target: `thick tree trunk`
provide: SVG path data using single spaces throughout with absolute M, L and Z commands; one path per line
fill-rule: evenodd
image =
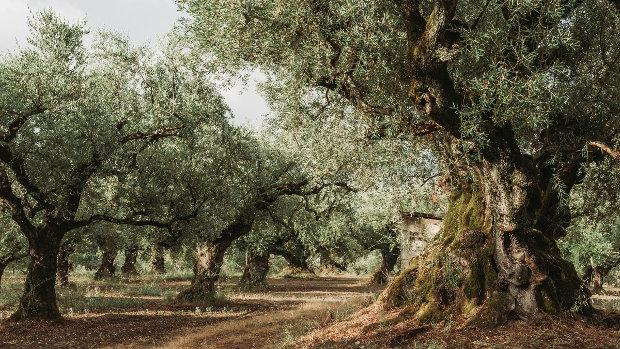
M 115 242 L 104 238 L 105 239 L 99 239 L 98 243 L 100 248 L 102 251 L 102 256 L 101 263 L 99 268 L 96 272 L 94 278 L 97 280 L 113 277 L 116 271 L 115 262 L 118 252 L 118 248 Z
M 372 284 L 379 285 L 383 285 L 387 283 L 390 275 L 394 269 L 397 263 L 400 252 L 400 248 L 397 246 L 386 246 L 380 250 L 382 260 L 381 264 L 378 270 L 372 275 L 370 282 Z
M 223 263 L 225 252 L 233 241 L 228 239 L 219 239 L 215 242 L 206 242 L 198 245 L 196 249 L 196 260 L 194 266 L 194 276 L 192 280 L 190 288 L 184 291 L 179 295 L 179 299 L 190 302 L 195 301 L 207 300 L 211 298 L 215 295 L 216 287 L 216 283 L 219 278 L 220 272 Z
M 131 246 L 125 249 L 125 260 L 121 270 L 124 275 L 130 276 L 134 276 L 139 274 L 136 266 L 138 256 L 139 248 L 138 246 Z
M 269 270 L 269 264 L 270 254 L 251 251 L 248 251 L 247 260 L 240 282 L 240 287 L 246 289 L 259 289 L 267 287 L 266 281 Z
M 57 278 L 59 285 L 65 287 L 70 285 L 69 278 L 69 273 L 72 267 L 72 266 L 69 260 L 70 255 L 75 252 L 75 246 L 74 242 L 70 241 L 65 241 L 61 246 L 58 256 L 57 261 Z
M 440 240 L 419 257 L 389 285 L 380 298 L 385 307 L 406 306 L 406 311 L 419 320 L 430 322 L 443 320 L 447 314 L 458 314 L 471 324 L 492 325 L 503 322 L 510 318 L 527 317 L 540 312 L 554 313 L 571 309 L 576 303 L 580 294 L 580 281 L 573 266 L 562 258 L 555 241 L 559 231 L 546 232 L 538 229 L 537 214 L 542 211 L 542 198 L 537 186 L 537 177 L 525 167 L 520 167 L 511 159 L 501 158 L 495 163 L 486 162 L 479 169 L 474 169 L 475 181 L 453 196 L 447 213 L 444 219 Z M 585 294 L 583 308 L 590 307 Z
M 153 263 L 152 261 L 153 269 L 154 271 L 159 274 L 165 274 L 166 270 L 165 269 L 165 256 L 164 258 L 165 249 L 164 247 L 158 244 L 156 244 L 153 249 Z
M 24 290 L 23 294 L 20 300 L 18 310 L 11 316 L 11 320 L 19 321 L 22 320 L 53 320 L 61 318 L 61 315 L 57 305 L 56 297 L 55 284 L 57 268 L 57 261 L 62 235 L 55 232 L 47 231 L 41 231 L 29 235 L 29 245 L 30 263 L 27 272 Z

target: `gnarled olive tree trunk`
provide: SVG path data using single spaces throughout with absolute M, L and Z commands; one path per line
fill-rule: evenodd
M 101 236 L 97 237 L 97 243 L 102 252 L 102 256 L 100 266 L 96 272 L 94 276 L 95 280 L 99 280 L 112 277 L 115 275 L 116 271 L 115 261 L 118 254 L 118 247 L 116 242 L 113 238 Z
M 153 269 L 156 273 L 161 274 L 165 274 L 166 270 L 165 269 L 165 247 L 160 244 L 156 244 L 153 248 L 153 259 L 152 263 Z
M 136 266 L 138 255 L 139 250 L 139 246 L 132 245 L 126 248 L 125 251 L 125 259 L 121 270 L 124 275 L 130 276 L 134 276 L 139 274 Z
M 439 241 L 428 249 L 389 285 L 380 298 L 385 307 L 406 306 L 406 311 L 421 321 L 441 321 L 449 314 L 457 314 L 473 324 L 493 325 L 514 317 L 528 317 L 539 312 L 554 313 L 573 308 L 580 294 L 580 281 L 573 266 L 562 258 L 555 241 L 561 234 L 559 217 L 564 217 L 566 208 L 554 199 L 558 193 L 552 193 L 552 184 L 524 159 L 501 154 L 493 161 L 485 160 L 480 167 L 470 169 L 474 179 L 462 187 L 452 196 Z
M 192 280 L 190 288 L 182 292 L 178 298 L 181 300 L 190 302 L 195 301 L 199 301 L 211 298 L 215 294 L 216 288 L 216 283 L 219 278 L 220 272 L 223 262 L 225 253 L 232 241 L 218 239 L 218 241 L 212 242 L 206 242 L 199 244 L 196 248 L 196 260 L 194 266 L 194 276 Z
M 246 289 L 259 289 L 267 287 L 266 280 L 269 270 L 269 266 L 270 254 L 266 252 L 253 251 L 250 249 L 247 253 L 246 262 L 240 282 L 240 287 Z
M 76 247 L 74 241 L 68 240 L 61 244 L 61 245 L 57 259 L 57 278 L 59 285 L 64 287 L 70 285 L 69 277 L 69 273 L 72 267 L 69 258 L 75 251 Z
M 583 286 L 589 289 L 592 293 L 598 293 L 602 291 L 604 278 L 615 268 L 620 264 L 620 256 L 614 255 L 601 263 L 595 266 L 591 266 L 587 267 L 584 273 L 583 280 Z
M 381 256 L 381 265 L 375 272 L 372 276 L 370 282 L 371 284 L 382 285 L 387 283 L 390 275 L 393 271 L 397 263 L 398 259 L 400 255 L 400 249 L 398 245 L 391 246 L 383 246 L 379 249 Z
M 61 315 L 57 305 L 56 298 L 55 286 L 57 267 L 57 257 L 59 252 L 63 234 L 53 229 L 43 229 L 34 231 L 27 233 L 30 259 L 30 263 L 28 267 L 23 294 L 20 300 L 17 311 L 12 315 L 10 319 L 15 321 L 40 319 L 47 320 L 53 320 L 61 318 Z
M 238 217 L 221 232 L 218 238 L 200 243 L 196 249 L 196 260 L 194 266 L 194 276 L 190 288 L 180 293 L 178 299 L 185 301 L 194 301 L 209 300 L 215 293 L 215 285 L 220 275 L 220 271 L 223 263 L 225 252 L 236 239 L 247 234 L 251 231 L 254 219 L 254 211 L 250 210 L 249 212 L 241 212 Z

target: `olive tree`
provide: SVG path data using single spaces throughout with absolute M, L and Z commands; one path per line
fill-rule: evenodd
M 83 39 L 87 32 L 82 24 L 67 23 L 50 12 L 43 12 L 34 16 L 30 24 L 29 45 L 15 53 L 3 58 L 0 64 L 0 114 L 2 118 L 0 146 L 0 196 L 13 220 L 27 240 L 30 259 L 23 296 L 12 319 L 53 319 L 61 317 L 56 302 L 55 281 L 58 255 L 63 238 L 68 232 L 101 221 L 144 224 L 140 219 L 145 212 L 124 207 L 122 202 L 114 203 L 113 189 L 131 179 L 127 174 L 135 169 L 135 160 L 139 154 L 159 149 L 160 143 L 167 138 L 190 137 L 203 128 L 202 124 L 226 118 L 227 111 L 203 74 L 181 59 L 182 49 L 173 54 L 174 46 L 157 55 L 142 49 L 132 49 L 122 37 L 108 33 L 100 33 L 92 50 L 84 49 Z
M 597 160 L 617 143 L 618 113 L 620 35 L 617 2 L 593 0 L 523 1 L 366 1 L 360 2 L 312 0 L 288 1 L 220 1 L 178 0 L 193 17 L 187 21 L 204 50 L 220 58 L 226 70 L 258 68 L 273 77 L 270 99 L 291 123 L 303 119 L 320 124 L 325 110 L 353 123 L 366 123 L 369 139 L 404 137 L 417 140 L 422 148 L 435 149 L 450 179 L 451 197 L 439 243 L 406 271 L 409 276 L 392 283 L 379 301 L 387 307 L 409 304 L 416 318 L 428 320 L 441 320 L 446 313 L 456 313 L 471 323 L 498 323 L 513 316 L 527 317 L 540 312 L 552 313 L 572 309 L 581 295 L 581 282 L 572 264 L 563 259 L 555 241 L 565 235 L 572 215 L 566 198 L 583 177 L 582 166 Z M 586 300 L 580 309 L 588 309 L 587 294 L 582 294 Z

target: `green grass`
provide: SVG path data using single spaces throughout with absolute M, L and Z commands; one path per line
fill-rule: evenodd
M 135 278 L 115 278 L 104 280 L 94 280 L 92 271 L 71 274 L 72 287 L 57 287 L 59 307 L 62 313 L 72 313 L 94 312 L 106 310 L 136 308 L 142 308 L 150 302 L 168 302 L 173 300 L 182 287 L 178 282 L 186 280 L 187 275 L 145 275 Z M 16 308 L 20 297 L 23 291 L 24 274 L 9 274 L 4 278 L 0 294 L 0 311 L 9 312 Z M 176 284 L 166 284 L 175 280 Z

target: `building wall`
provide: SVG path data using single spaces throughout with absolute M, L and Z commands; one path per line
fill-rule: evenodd
M 422 216 L 414 214 L 406 214 L 402 216 L 399 241 L 401 246 L 401 253 L 400 257 L 401 263 L 401 269 L 407 268 L 412 258 L 418 256 L 428 245 L 435 237 L 441 228 L 442 220 L 438 217 L 431 217 L 430 215 Z

